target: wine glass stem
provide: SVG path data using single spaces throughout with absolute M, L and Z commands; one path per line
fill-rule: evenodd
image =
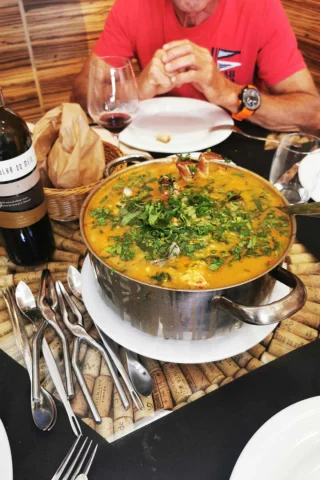
M 119 134 L 117 133 L 113 133 L 113 137 L 115 141 L 115 144 L 118 149 L 120 149 L 120 147 Z

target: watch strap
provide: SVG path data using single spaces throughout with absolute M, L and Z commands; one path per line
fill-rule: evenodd
M 239 96 L 238 105 L 240 109 L 237 113 L 232 113 L 232 118 L 236 120 L 241 121 L 251 117 L 255 112 L 257 110 L 250 110 L 246 108 L 241 97 L 242 97 L 244 91 L 249 88 L 254 89 L 258 91 L 258 89 L 253 85 L 248 84 L 250 85 L 245 86 L 241 92 Z

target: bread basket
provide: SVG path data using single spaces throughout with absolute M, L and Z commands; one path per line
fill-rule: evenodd
M 46 194 L 48 213 L 51 219 L 60 221 L 67 222 L 79 219 L 82 204 L 89 193 L 100 181 L 83 186 L 67 189 L 44 188 L 45 196 Z M 107 142 L 103 142 L 105 161 L 106 165 L 113 160 L 123 155 L 121 150 L 115 146 Z

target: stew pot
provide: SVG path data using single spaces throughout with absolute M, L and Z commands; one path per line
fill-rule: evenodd
M 241 328 L 243 322 L 255 325 L 266 325 L 279 322 L 289 317 L 302 308 L 306 300 L 306 290 L 300 279 L 280 266 L 288 253 L 295 238 L 296 228 L 295 218 L 291 216 L 291 240 L 286 250 L 273 267 L 268 269 L 261 275 L 243 283 L 215 290 L 179 290 L 161 287 L 135 280 L 122 273 L 116 271 L 107 265 L 95 254 L 85 236 L 84 227 L 84 214 L 91 198 L 100 187 L 108 182 L 110 178 L 120 175 L 122 171 L 118 171 L 107 178 L 90 193 L 83 206 L 80 218 L 80 226 L 83 237 L 89 251 L 92 265 L 99 285 L 107 305 L 115 311 L 123 321 L 129 322 L 133 327 L 155 336 L 183 340 L 193 340 L 209 338 L 215 335 L 225 334 L 237 328 Z M 279 301 L 269 303 L 276 280 L 292 289 L 290 293 Z M 262 177 L 250 172 L 271 188 L 279 198 L 279 205 L 281 199 L 287 203 L 278 190 Z M 145 167 L 146 163 L 161 162 L 168 162 L 168 159 L 158 159 L 136 164 L 128 168 L 135 169 Z M 128 156 L 112 161 L 112 168 L 128 161 Z M 244 171 L 241 167 L 231 166 L 240 171 Z

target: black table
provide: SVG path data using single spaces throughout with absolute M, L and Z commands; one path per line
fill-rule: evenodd
M 111 444 L 106 442 L 86 425 L 82 426 L 84 433 L 99 443 L 98 453 L 90 474 L 90 479 L 131 480 L 170 479 L 204 479 L 227 480 L 240 453 L 249 439 L 262 424 L 277 412 L 295 402 L 320 394 L 320 345 L 316 342 L 292 353 L 200 399 L 186 407 Z M 15 480 L 49 480 L 74 440 L 64 409 L 58 405 L 59 419 L 53 431 L 48 433 L 39 432 L 33 424 L 29 407 L 30 385 L 26 371 L 0 350 L 0 417 L 6 427 L 12 451 Z M 250 141 L 233 133 L 228 140 L 212 149 L 233 160 L 239 165 L 252 170 L 267 178 L 274 151 L 263 151 L 264 142 Z M 317 252 L 320 226 L 319 219 L 301 218 L 298 222 L 298 237 L 312 251 Z M 255 125 L 244 124 L 240 126 L 250 133 L 264 134 L 268 133 Z

